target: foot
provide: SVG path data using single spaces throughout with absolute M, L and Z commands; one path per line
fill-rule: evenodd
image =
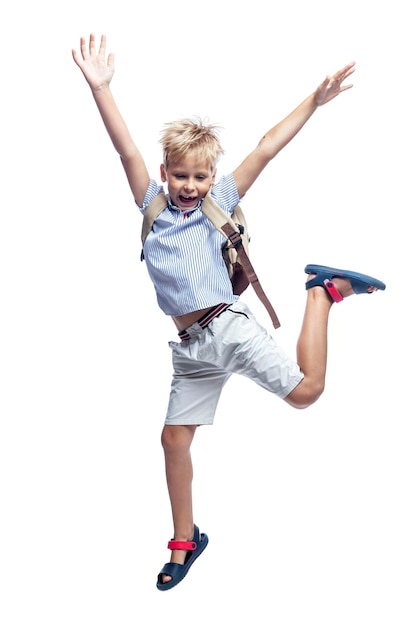
M 385 284 L 381 281 L 370 276 L 349 270 L 342 270 L 326 266 L 318 265 L 307 265 L 304 270 L 308 275 L 308 279 L 306 283 L 306 289 L 313 289 L 317 291 L 316 287 L 320 287 L 324 290 L 331 302 L 340 302 L 346 297 L 355 294 L 373 293 L 379 289 L 385 290 Z
M 188 551 L 186 550 L 172 550 L 170 562 L 172 563 L 176 563 L 182 565 L 184 564 Z M 161 580 L 163 584 L 170 582 L 172 579 L 171 575 L 163 574 L 161 576 Z
M 194 525 L 194 533 L 192 539 L 187 541 L 171 540 L 168 544 L 168 548 L 172 550 L 171 561 L 164 565 L 158 576 L 157 583 L 158 590 L 165 590 L 170 589 L 179 583 L 185 577 L 193 563 L 204 550 L 208 543 L 208 537 L 199 531 L 198 527 Z
M 338 292 L 339 292 L 343 299 L 352 295 L 356 295 L 349 280 L 348 279 L 336 277 L 332 281 L 336 288 Z M 369 286 L 367 288 L 367 292 L 370 293 L 378 291 L 377 287 Z M 307 283 L 317 275 L 312 273 L 308 275 Z M 316 286 L 318 290 L 322 286 Z
M 193 524 L 191 533 L 189 533 L 188 537 L 184 535 L 183 537 L 176 537 L 168 543 L 168 547 L 172 550 L 170 562 L 175 563 L 180 565 L 184 565 L 189 550 L 183 549 L 174 549 L 170 548 L 171 542 L 179 541 L 192 542 L 194 539 L 195 530 Z M 161 576 L 162 583 L 170 582 L 172 579 L 171 575 L 163 574 Z

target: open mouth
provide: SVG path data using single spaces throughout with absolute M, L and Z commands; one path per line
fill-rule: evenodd
M 193 204 L 197 201 L 198 197 L 199 196 L 192 197 L 180 195 L 179 198 L 182 204 L 188 206 Z

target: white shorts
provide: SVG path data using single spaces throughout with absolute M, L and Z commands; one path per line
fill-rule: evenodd
M 297 363 L 290 359 L 261 325 L 257 321 L 245 303 L 238 301 L 212 320 L 207 327 L 202 328 L 196 323 L 186 329 L 191 338 L 178 342 L 169 342 L 172 352 L 174 371 L 165 425 L 195 425 L 212 424 L 221 392 L 224 385 L 232 374 L 239 374 L 245 376 L 280 398 L 285 398 L 299 383 L 304 377 Z

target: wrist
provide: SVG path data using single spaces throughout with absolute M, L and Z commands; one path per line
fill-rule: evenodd
M 109 84 L 107 81 L 106 83 L 102 83 L 97 85 L 90 85 L 91 89 L 94 94 L 102 93 L 107 91 L 108 93 L 110 90 Z
M 312 104 L 311 104 L 313 112 L 321 105 L 320 99 L 319 97 L 320 95 L 318 90 L 317 90 L 312 94 L 311 99 L 312 97 Z

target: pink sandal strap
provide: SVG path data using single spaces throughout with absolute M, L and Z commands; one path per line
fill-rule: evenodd
M 181 550 L 192 551 L 196 550 L 197 546 L 196 542 L 192 541 L 180 541 L 172 540 L 168 542 L 168 549 L 173 550 Z
M 335 303 L 340 303 L 343 299 L 343 297 L 335 285 L 332 280 L 325 279 L 324 282 L 325 287 L 331 298 Z

